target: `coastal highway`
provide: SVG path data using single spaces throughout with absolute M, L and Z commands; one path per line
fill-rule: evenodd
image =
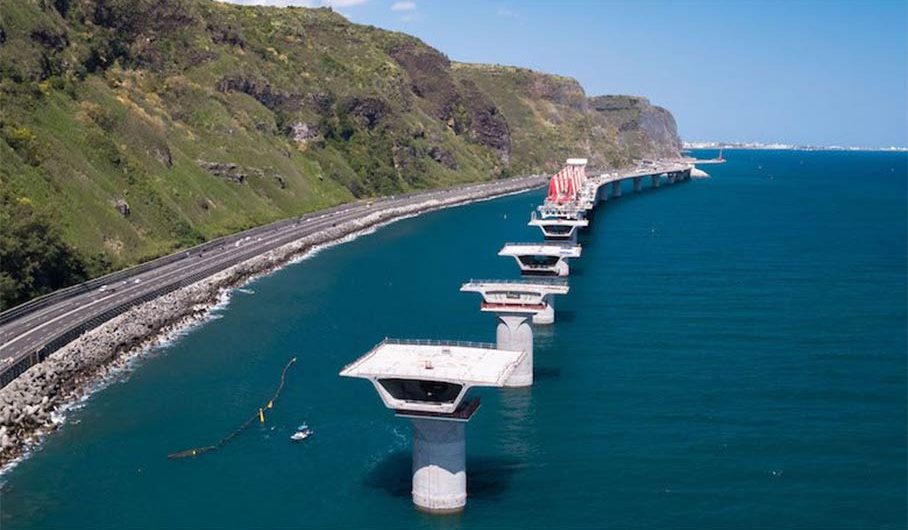
M 361 201 L 259 227 L 221 238 L 176 254 L 175 259 L 148 270 L 142 270 L 110 283 L 104 283 L 19 316 L 0 325 L 0 373 L 36 352 L 71 329 L 135 300 L 150 296 L 175 282 L 190 280 L 195 281 L 211 276 L 232 266 L 304 237 L 315 234 L 339 224 L 385 210 L 414 205 L 435 199 L 443 199 L 455 193 L 494 194 L 504 187 L 505 182 L 498 181 L 459 188 L 426 192 L 365 202 Z M 506 183 L 511 184 L 525 183 L 525 188 L 542 185 L 545 178 L 531 177 Z

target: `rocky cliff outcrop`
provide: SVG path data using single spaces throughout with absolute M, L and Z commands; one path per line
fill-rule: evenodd
M 542 73 L 515 67 L 458 63 L 454 65 L 455 76 L 463 83 L 472 82 L 488 95 L 503 115 L 510 129 L 512 150 L 512 171 L 555 170 L 567 156 L 585 156 L 596 166 L 605 168 L 626 165 L 643 158 L 679 157 L 681 146 L 674 119 L 666 109 L 651 105 L 646 98 L 630 96 L 604 96 L 588 97 L 580 84 L 572 78 Z
M 671 113 L 665 109 L 651 104 L 645 97 L 617 96 L 597 96 L 589 99 L 590 108 L 605 125 L 615 131 L 619 147 L 635 156 L 647 158 L 663 158 L 679 156 L 683 144 L 677 132 L 676 123 Z

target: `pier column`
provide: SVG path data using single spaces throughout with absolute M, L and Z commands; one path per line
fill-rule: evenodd
M 652 175 L 651 178 L 651 186 L 654 188 L 659 188 L 660 186 L 660 179 L 659 175 Z
M 578 243 L 578 236 L 580 229 L 579 227 L 575 227 L 570 231 L 570 235 L 565 238 L 561 239 L 561 241 L 568 242 L 574 244 Z M 547 236 L 546 239 L 550 239 Z
M 633 180 L 633 190 L 635 193 L 639 193 L 641 191 L 642 187 L 642 177 L 634 177 Z
M 545 325 L 553 324 L 555 320 L 554 297 L 553 295 L 546 295 L 543 299 L 546 305 L 546 308 L 532 317 L 532 324 Z
M 523 351 L 526 355 L 503 386 L 509 387 L 524 387 L 533 385 L 533 338 L 532 329 L 529 322 L 531 316 L 524 314 L 498 314 L 499 323 L 496 330 L 497 348 L 502 350 Z
M 564 277 L 569 276 L 570 272 L 570 267 L 566 259 L 560 259 L 555 266 L 555 271 L 558 277 Z
M 676 178 L 676 176 L 674 172 L 670 173 L 668 173 L 667 178 L 669 184 L 673 184 L 675 182 Z
M 621 182 L 619 181 L 615 181 L 611 183 L 611 190 L 612 196 L 617 198 L 622 196 L 621 195 Z
M 609 188 L 607 184 L 603 184 L 603 185 L 598 188 L 598 189 L 601 199 L 602 202 L 607 202 L 609 198 Z
M 418 509 L 432 513 L 454 513 L 464 509 L 466 502 L 465 422 L 430 419 L 413 419 L 412 486 L 412 499 Z

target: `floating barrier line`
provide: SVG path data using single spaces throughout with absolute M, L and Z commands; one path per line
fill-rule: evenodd
M 212 445 L 185 450 L 169 454 L 167 458 L 172 459 L 194 457 L 208 452 L 212 452 L 221 448 L 252 425 L 257 420 L 263 424 L 265 420 L 265 409 L 272 409 L 274 404 L 278 398 L 285 384 L 286 379 L 286 375 L 290 367 L 296 362 L 297 358 L 293 357 L 284 368 L 281 375 L 280 382 L 275 392 L 270 400 L 263 406 L 258 408 L 252 417 L 247 420 L 238 428 Z

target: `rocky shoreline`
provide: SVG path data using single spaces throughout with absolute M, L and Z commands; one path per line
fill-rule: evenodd
M 26 371 L 0 391 L 0 474 L 7 469 L 45 436 L 61 424 L 59 415 L 68 406 L 86 395 L 112 373 L 122 369 L 129 359 L 175 332 L 200 321 L 223 296 L 226 290 L 236 287 L 254 277 L 266 274 L 319 247 L 337 242 L 394 221 L 429 211 L 524 191 L 542 185 L 545 177 L 525 177 L 501 182 L 499 186 L 470 187 L 454 189 L 443 199 L 432 199 L 398 208 L 392 208 L 339 224 L 323 232 L 305 237 L 229 268 L 203 280 L 136 307 L 84 334 Z

